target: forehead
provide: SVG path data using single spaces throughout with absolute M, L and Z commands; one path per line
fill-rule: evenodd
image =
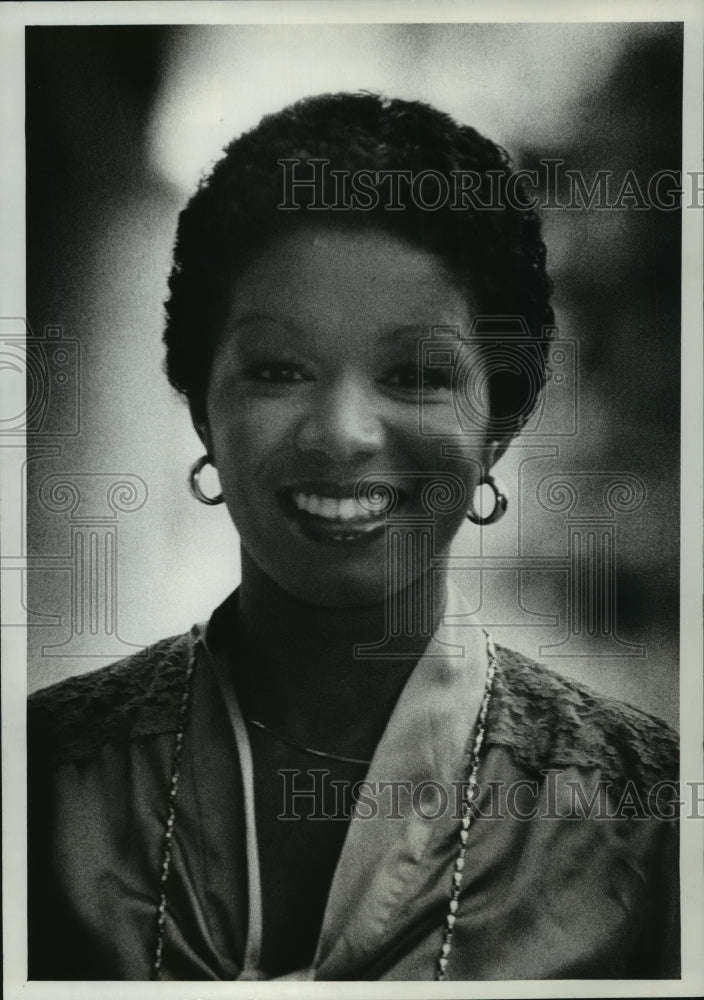
M 358 327 L 375 327 L 392 323 L 404 326 L 413 324 L 430 325 L 466 321 L 471 308 L 469 296 L 439 257 L 406 240 L 377 227 L 305 222 L 294 226 L 272 239 L 259 250 L 232 284 L 230 323 L 236 323 L 249 312 L 263 312 L 304 324 L 308 328 L 320 326 L 340 332 Z

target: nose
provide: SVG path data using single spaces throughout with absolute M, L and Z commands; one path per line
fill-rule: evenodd
M 337 463 L 374 455 L 383 446 L 384 434 L 383 423 L 375 409 L 369 393 L 356 379 L 345 379 L 328 386 L 322 386 L 310 399 L 310 406 L 299 422 L 297 433 L 297 445 L 303 452 L 320 452 L 330 461 Z

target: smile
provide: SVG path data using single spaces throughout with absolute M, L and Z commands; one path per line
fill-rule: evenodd
M 320 487 L 296 488 L 283 490 L 278 493 L 280 503 L 296 531 L 305 537 L 316 542 L 335 546 L 371 543 L 383 537 L 387 511 L 387 507 L 381 504 L 379 510 L 369 512 L 354 499 L 354 485 L 343 487 L 335 485 L 326 486 L 321 483 Z
M 353 497 L 339 498 L 299 492 L 291 494 L 291 498 L 297 509 L 330 522 L 338 522 L 342 524 L 353 522 L 375 524 L 386 515 L 384 510 L 377 513 L 371 513 L 363 509 Z

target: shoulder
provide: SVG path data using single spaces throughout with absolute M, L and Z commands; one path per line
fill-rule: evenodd
M 192 633 L 185 633 L 158 642 L 130 657 L 96 671 L 73 677 L 32 694 L 28 701 L 28 748 L 31 759 L 49 766 L 90 756 L 107 743 L 120 743 L 176 730 L 188 667 L 193 654 L 194 640 Z
M 516 759 L 533 771 L 572 766 L 600 770 L 605 777 L 621 787 L 632 781 L 639 789 L 650 787 L 660 781 L 677 781 L 679 765 L 677 734 L 660 719 L 619 700 L 602 695 L 585 685 L 565 677 L 543 665 L 505 647 L 497 646 L 497 669 L 494 685 L 494 705 L 488 735 L 489 742 L 511 746 Z

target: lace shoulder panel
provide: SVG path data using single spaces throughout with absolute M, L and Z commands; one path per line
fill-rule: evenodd
M 49 766 L 89 757 L 107 743 L 124 743 L 137 738 L 176 731 L 186 675 L 193 642 L 191 636 L 186 633 L 159 642 L 130 657 L 98 670 L 71 678 L 33 693 L 28 700 L 28 748 L 32 760 L 41 766 Z
M 492 705 L 487 723 L 487 742 L 511 747 L 515 757 L 523 766 L 536 773 L 543 769 L 571 766 L 600 769 L 618 790 L 631 781 L 639 791 L 646 791 L 659 781 L 677 781 L 679 772 L 678 741 L 677 734 L 660 719 L 618 700 L 601 695 L 584 685 L 564 677 L 541 664 L 504 647 L 497 646 L 497 668 Z

